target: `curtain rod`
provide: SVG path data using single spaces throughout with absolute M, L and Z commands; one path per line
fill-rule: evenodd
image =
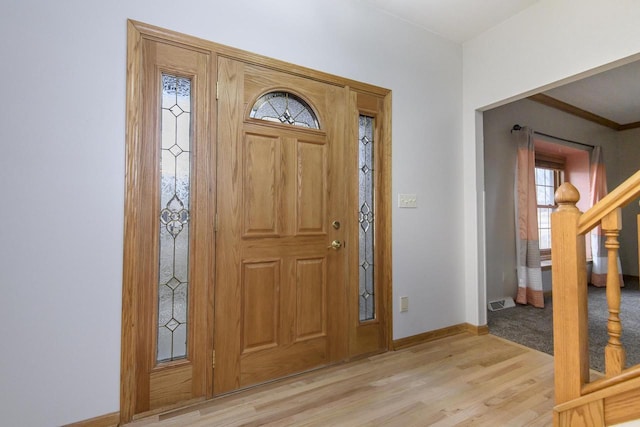
M 558 137 L 540 132 L 536 131 L 533 133 L 542 136 L 544 136 L 566 142 L 583 146 L 593 149 L 596 147 L 593 145 L 583 143 L 567 139 Z M 516 131 L 523 129 L 523 127 L 518 124 L 515 124 L 511 130 L 511 132 Z

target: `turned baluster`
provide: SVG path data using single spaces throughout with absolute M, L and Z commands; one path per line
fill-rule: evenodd
M 608 265 L 606 287 L 606 292 L 609 314 L 607 327 L 609 338 L 605 351 L 605 371 L 607 377 L 619 374 L 624 369 L 625 363 L 625 352 L 620 339 L 622 332 L 622 327 L 620 319 L 620 307 L 621 297 L 618 264 L 618 253 L 619 245 L 618 238 L 621 228 L 621 209 L 618 208 L 603 218 L 601 225 L 603 231 L 606 237 L 605 244 L 608 256 Z

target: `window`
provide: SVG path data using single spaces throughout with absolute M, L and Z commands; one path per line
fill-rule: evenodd
M 312 108 L 301 98 L 291 93 L 277 91 L 268 93 L 260 97 L 254 105 L 250 113 L 250 118 L 254 118 L 279 123 L 315 129 L 321 129 L 316 115 Z
M 157 363 L 178 360 L 187 358 L 187 348 L 189 268 L 189 243 L 191 160 L 192 130 L 191 79 L 168 74 L 162 74 L 161 111 L 161 154 L 159 166 L 160 176 L 160 204 L 158 208 L 160 221 L 159 238 L 159 255 Z
M 564 180 L 564 174 L 565 162 L 563 157 L 555 156 L 542 153 L 536 152 L 536 160 L 535 177 L 537 204 L 538 227 L 540 254 L 542 260 L 551 260 L 551 214 L 555 207 L 554 193 Z
M 375 182 L 374 173 L 374 142 L 375 118 L 360 114 L 359 119 L 359 135 L 358 139 L 359 153 L 359 210 L 358 214 L 360 227 L 359 232 L 359 293 L 360 297 L 359 308 L 359 318 L 361 322 L 376 319 L 374 272 L 374 189 Z

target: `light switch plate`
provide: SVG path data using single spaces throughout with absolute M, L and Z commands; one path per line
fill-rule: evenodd
M 399 193 L 398 196 L 398 207 L 401 208 L 417 208 L 417 195 L 415 194 L 403 194 Z
M 409 307 L 408 306 L 408 297 L 406 296 L 401 296 L 400 299 L 400 312 L 408 312 Z

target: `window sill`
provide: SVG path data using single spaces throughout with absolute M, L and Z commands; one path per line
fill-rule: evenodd
M 541 263 L 541 270 L 544 271 L 551 270 L 552 264 L 552 260 L 542 260 Z M 587 259 L 586 262 L 588 264 L 592 263 L 592 259 Z

